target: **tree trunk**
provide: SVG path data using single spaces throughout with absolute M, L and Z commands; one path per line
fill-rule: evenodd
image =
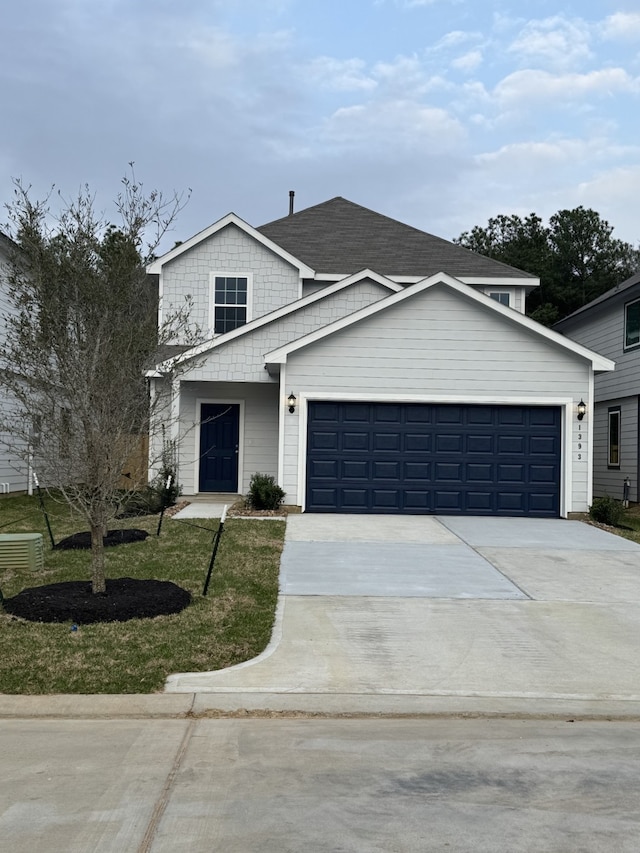
M 104 547 L 103 538 L 105 534 L 105 529 L 103 524 L 91 523 L 91 558 L 92 580 L 92 590 L 93 594 L 104 594 L 106 590 Z

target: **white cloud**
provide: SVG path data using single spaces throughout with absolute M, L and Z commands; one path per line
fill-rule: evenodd
M 618 12 L 606 18 L 601 27 L 602 36 L 607 39 L 624 41 L 629 40 L 640 40 L 640 13 L 630 13 Z
M 456 69 L 465 72 L 470 72 L 475 70 L 483 63 L 483 53 L 479 50 L 472 50 L 459 57 L 451 62 L 451 66 Z
M 607 68 L 582 74 L 574 73 L 554 75 L 546 71 L 536 70 L 524 70 L 515 72 L 506 77 L 495 87 L 493 94 L 501 105 L 510 107 L 527 106 L 532 103 L 571 102 L 583 99 L 589 96 L 606 96 L 621 92 L 634 93 L 640 92 L 640 80 L 631 76 L 623 68 Z
M 576 192 L 580 203 L 598 210 L 615 228 L 614 236 L 640 246 L 640 231 L 637 214 L 637 201 L 640 196 L 640 165 L 633 164 L 604 170 L 595 175 L 589 180 L 579 183 Z
M 559 70 L 574 68 L 593 56 L 590 48 L 591 34 L 589 26 L 581 19 L 569 20 L 560 16 L 556 16 L 542 20 L 533 20 L 528 23 L 508 48 L 509 53 L 518 55 L 524 64 L 538 63 L 543 66 Z
M 313 60 L 305 66 L 302 73 L 311 81 L 330 89 L 341 91 L 370 91 L 375 89 L 377 85 L 376 81 L 370 76 L 365 73 L 365 61 L 356 58 L 341 60 L 327 56 L 321 56 Z
M 415 102 L 398 100 L 342 108 L 336 111 L 325 124 L 323 139 L 334 146 L 350 149 L 359 149 L 367 156 L 373 152 L 382 153 L 391 160 L 396 159 L 403 152 L 447 152 L 452 148 L 458 146 L 467 138 L 462 124 L 442 109 L 425 106 Z

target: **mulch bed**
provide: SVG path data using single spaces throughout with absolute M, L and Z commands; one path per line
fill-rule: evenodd
M 93 595 L 90 581 L 71 581 L 24 589 L 15 596 L 4 600 L 3 605 L 6 612 L 32 622 L 62 622 L 71 621 L 77 624 L 89 624 L 103 622 L 119 622 L 137 618 L 148 618 L 180 612 L 190 604 L 192 594 L 172 582 L 152 580 L 140 580 L 125 577 L 106 581 L 106 593 L 102 595 Z
M 108 530 L 106 535 L 103 539 L 104 547 L 111 547 L 123 544 L 131 543 L 145 540 L 150 534 L 144 530 L 133 528 L 123 529 Z M 91 533 L 87 531 L 73 534 L 61 540 L 55 544 L 54 549 L 58 550 L 91 549 Z

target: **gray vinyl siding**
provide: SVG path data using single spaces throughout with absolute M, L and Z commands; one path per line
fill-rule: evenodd
M 189 381 L 223 381 L 268 383 L 276 381 L 264 370 L 264 355 L 274 349 L 308 334 L 328 324 L 344 317 L 389 295 L 388 289 L 370 280 L 363 280 L 265 325 L 214 349 L 208 355 L 194 359 L 194 367 L 187 373 Z
M 616 365 L 615 371 L 595 376 L 595 401 L 612 400 L 634 395 L 638 392 L 638 382 L 640 378 L 640 348 L 624 351 L 624 306 L 627 301 L 632 301 L 640 296 L 640 292 L 636 292 L 623 302 L 617 300 L 616 304 L 599 306 L 590 313 L 588 317 L 573 323 L 563 333 L 570 338 L 615 361 Z
M 502 402 L 506 398 L 528 398 L 540 403 L 553 398 L 571 398 L 576 406 L 581 397 L 589 398 L 590 363 L 562 349 L 515 324 L 511 325 L 501 316 L 441 287 L 429 290 L 290 355 L 286 367 L 287 390 L 306 395 L 340 393 L 375 400 L 386 394 L 401 400 L 411 394 L 446 401 L 453 394 Z M 588 483 L 588 454 L 582 449 L 578 460 L 578 434 L 584 449 L 587 445 L 589 423 L 570 418 L 573 456 L 572 493 L 569 497 L 569 511 L 584 511 L 587 507 Z M 297 496 L 299 417 L 285 418 L 285 447 L 283 488 Z
M 296 300 L 302 295 L 299 271 L 236 226 L 229 225 L 164 266 L 162 276 L 162 307 L 164 319 L 184 305 L 185 297 L 190 297 L 193 307 L 190 316 L 190 324 L 196 324 L 204 331 L 208 330 L 210 301 L 210 273 L 220 273 L 253 274 L 252 301 L 250 308 L 250 319 L 256 319 Z
M 5 432 L 0 432 L 0 494 L 24 491 L 28 490 L 28 469 L 24 459 L 25 455 L 24 450 L 27 446 L 23 443 L 17 444 L 19 439 Z M 3 415 L 18 411 L 17 405 L 4 392 L 0 391 L 1 398 L 0 402 L 3 408 Z
M 0 432 L 0 493 L 23 491 L 28 488 L 28 477 L 27 466 L 19 457 L 15 444 L 15 439 L 7 433 Z M 14 312 L 8 298 L 6 274 L 8 260 L 0 248 L 0 345 L 6 340 L 6 319 Z M 4 416 L 12 411 L 16 411 L 16 404 L 12 401 L 4 390 L 0 388 L 0 407 Z
M 594 421 L 594 472 L 593 493 L 595 498 L 607 495 L 622 500 L 624 480 L 628 476 L 631 482 L 630 497 L 631 502 L 638 502 L 638 396 L 609 400 L 596 405 Z M 620 424 L 621 428 L 620 443 L 620 468 L 608 468 L 608 415 L 609 409 L 620 407 Z
M 196 423 L 199 417 L 197 401 L 215 402 L 222 401 L 242 404 L 241 419 L 244 414 L 244 430 L 241 469 L 239 473 L 239 489 L 242 494 L 247 492 L 251 475 L 257 472 L 277 476 L 278 460 L 278 450 L 279 390 L 277 385 L 267 385 L 197 382 L 186 382 L 181 385 L 181 439 L 178 452 L 180 481 L 185 495 L 197 492 L 198 466 L 198 456 Z

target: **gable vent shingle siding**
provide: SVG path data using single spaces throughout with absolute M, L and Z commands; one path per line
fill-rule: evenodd
M 501 262 L 482 256 L 441 238 L 432 235 L 351 202 L 340 196 L 261 226 L 257 230 L 320 274 L 352 274 L 366 268 L 388 276 L 426 276 L 443 271 L 457 277 L 491 277 L 495 279 L 511 277 L 535 278 L 529 274 Z

